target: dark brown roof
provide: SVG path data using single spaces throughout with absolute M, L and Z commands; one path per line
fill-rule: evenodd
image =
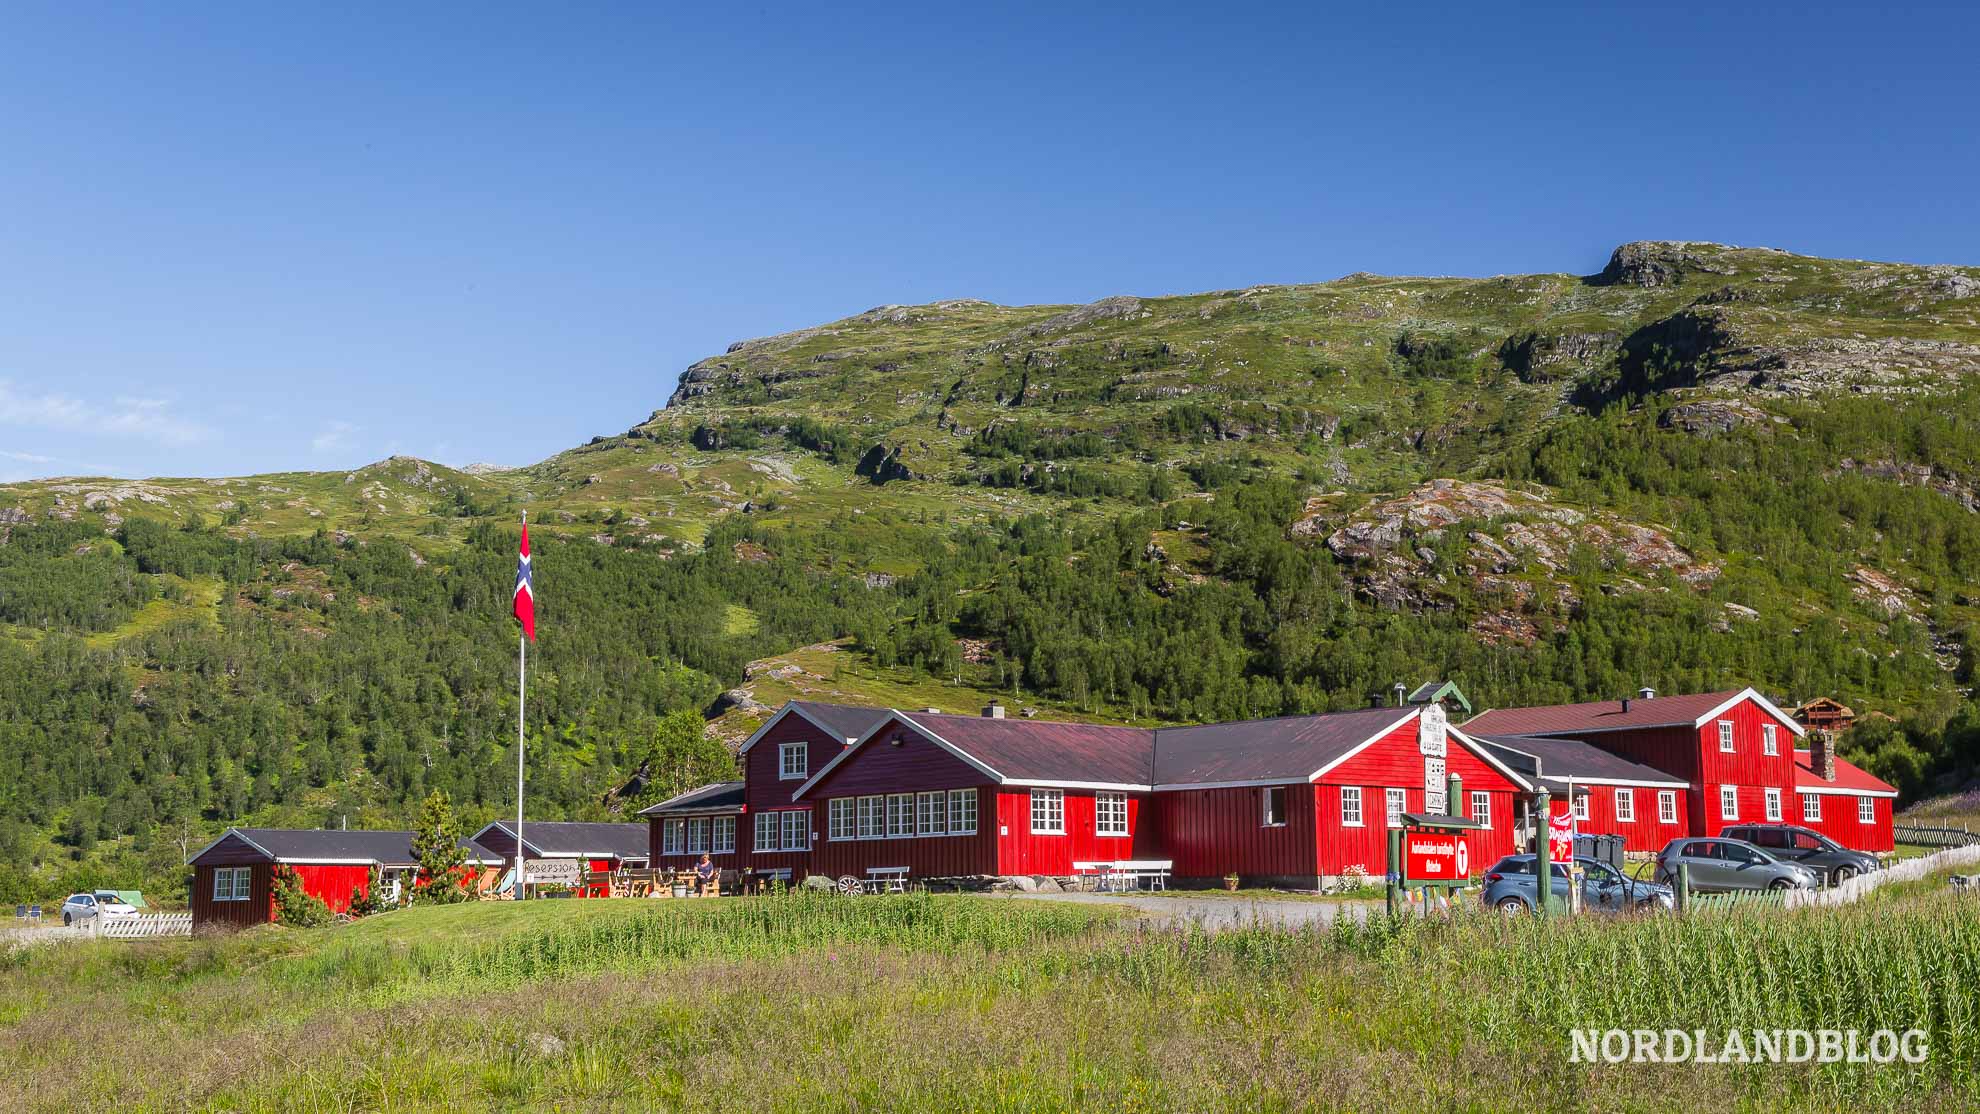
M 741 781 L 730 781 L 707 785 L 686 792 L 641 810 L 638 815 L 649 816 L 669 812 L 738 810 L 745 801 L 745 783 Z
M 230 828 L 209 850 L 226 840 L 228 834 L 237 837 L 272 861 L 365 864 L 407 866 L 416 861 L 411 849 L 412 832 L 408 831 Z M 459 842 L 472 861 L 491 858 L 485 849 L 464 838 Z M 196 865 L 205 853 L 203 849 L 191 861 Z
M 804 714 L 835 731 L 842 740 L 854 740 L 863 737 L 889 715 L 889 709 L 805 701 L 792 701 Z
M 1548 706 L 1496 709 L 1481 713 L 1461 726 L 1468 736 L 1544 735 L 1677 726 L 1688 727 L 1746 690 L 1729 690 L 1719 692 L 1629 699 L 1625 710 L 1623 701 L 1616 700 Z
M 530 855 L 557 857 L 586 855 L 647 860 L 650 854 L 650 833 L 647 825 L 640 823 L 612 822 L 543 822 L 525 820 L 524 839 Z M 503 834 L 503 846 L 513 848 L 514 820 L 494 822 L 481 831 L 493 829 Z
M 1163 786 L 1263 780 L 1303 781 L 1363 743 L 1422 710 L 1416 707 L 1383 707 L 1325 714 L 1160 729 L 1156 733 L 1154 783 Z
M 1007 780 L 1147 785 L 1150 781 L 1154 732 L 1146 729 L 1049 721 L 996 719 L 989 717 L 902 712 L 911 722 L 968 754 Z
M 1523 777 L 1531 780 L 1535 773 L 1535 757 L 1539 760 L 1539 770 L 1549 782 L 1568 778 L 1686 785 L 1685 779 L 1626 759 L 1579 740 L 1530 736 L 1479 736 L 1466 729 L 1466 735 L 1484 745 L 1493 756 Z

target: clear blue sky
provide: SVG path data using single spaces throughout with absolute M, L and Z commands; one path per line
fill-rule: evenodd
M 303 13 L 294 5 L 8 6 L 0 36 L 0 480 L 50 474 L 203 475 L 353 466 L 398 451 L 449 462 L 529 463 L 599 433 L 620 432 L 663 403 L 684 366 L 737 340 L 817 323 L 874 306 L 960 296 L 1033 304 L 1325 279 L 1354 271 L 1455 274 L 1598 270 L 1615 243 L 1638 238 L 1711 239 L 1849 257 L 1980 264 L 1980 129 L 1972 86 L 1980 17 L 1946 8 L 1574 5 L 1515 14 L 1490 5 L 1265 5 L 969 10 L 706 6 L 709 16 L 656 13 L 660 5 L 397 5 Z

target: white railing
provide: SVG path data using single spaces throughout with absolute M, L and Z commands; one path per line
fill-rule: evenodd
M 130 916 L 101 918 L 97 933 L 102 937 L 128 939 L 181 936 L 190 936 L 192 932 L 192 913 L 184 912 L 140 914 Z
M 1853 903 L 1885 884 L 1919 880 L 1940 870 L 1980 864 L 1980 846 L 1966 846 L 1944 850 L 1901 862 L 1894 866 L 1868 874 L 1854 877 L 1829 888 L 1803 891 L 1788 891 L 1785 895 L 1785 908 L 1842 906 Z

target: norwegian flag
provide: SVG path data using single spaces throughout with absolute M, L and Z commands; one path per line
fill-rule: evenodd
M 519 561 L 514 591 L 514 615 L 522 625 L 523 633 L 530 641 L 534 642 L 534 604 L 529 541 L 525 522 L 522 529 Z

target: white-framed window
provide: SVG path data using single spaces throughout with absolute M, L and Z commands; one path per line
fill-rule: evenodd
M 975 835 L 977 830 L 977 809 L 978 793 L 975 788 L 950 791 L 948 797 L 948 811 L 949 833 L 953 835 Z
M 1717 723 L 1719 738 L 1719 748 L 1721 752 L 1730 753 L 1734 751 L 1734 725 L 1732 720 L 1721 720 Z
M 1095 833 L 1099 836 L 1125 836 L 1129 835 L 1128 800 L 1126 793 L 1103 791 L 1095 795 Z
M 807 776 L 808 766 L 808 745 L 802 742 L 782 743 L 779 748 L 779 780 L 802 780 Z
M 1659 822 L 1663 824 L 1676 824 L 1678 819 L 1677 810 L 1676 792 L 1672 790 L 1663 790 L 1658 793 L 1658 810 Z
M 1782 806 L 1781 789 L 1767 786 L 1764 790 L 1765 819 L 1772 822 L 1779 822 L 1782 818 Z
M 697 855 L 705 853 L 709 850 L 709 818 L 701 817 L 690 819 L 687 823 L 687 853 Z
M 1065 834 L 1063 790 L 1034 788 L 1030 792 L 1030 830 L 1032 834 Z
M 1585 791 L 1572 796 L 1572 813 L 1575 820 L 1580 821 L 1588 821 L 1591 817 L 1591 806 L 1592 792 Z
M 684 853 L 684 843 L 685 821 L 678 819 L 664 821 L 662 828 L 663 834 L 663 855 L 676 855 Z
M 1386 825 L 1391 828 L 1401 827 L 1403 815 L 1406 809 L 1406 790 L 1399 788 L 1386 788 L 1385 793 L 1386 815 Z
M 1342 787 L 1341 792 L 1341 825 L 1346 826 L 1363 826 L 1363 810 L 1362 789 L 1358 787 Z
M 1261 823 L 1268 827 L 1284 826 L 1287 822 L 1285 803 L 1285 788 L 1281 786 L 1261 787 Z
M 1470 793 L 1471 813 L 1471 819 L 1475 820 L 1488 828 L 1491 823 L 1491 799 L 1489 791 L 1474 791 Z
M 247 866 L 219 867 L 214 870 L 214 888 L 213 899 L 217 902 L 246 901 L 251 899 L 252 881 L 252 868 Z
M 716 854 L 724 854 L 733 853 L 735 849 L 736 816 L 723 816 L 712 819 L 712 833 L 710 845 L 710 852 Z
M 1875 824 L 1875 802 L 1873 797 L 1858 797 L 1857 808 L 1857 816 L 1859 824 Z
M 1625 787 L 1620 787 L 1615 790 L 1614 803 L 1615 819 L 1619 822 L 1635 822 L 1633 789 Z
M 779 850 L 781 838 L 780 820 L 777 813 L 765 811 L 755 814 L 753 841 L 753 850 L 761 853 Z
M 857 798 L 845 797 L 831 799 L 828 804 L 828 840 L 854 840 L 857 831 L 855 815 L 858 802 Z
M 878 795 L 867 795 L 857 798 L 857 838 L 863 840 L 882 838 L 885 833 L 885 798 Z
M 917 833 L 923 836 L 947 835 L 946 794 L 941 791 L 918 792 L 916 799 L 917 815 Z
M 1802 800 L 1803 822 L 1818 823 L 1822 818 L 1822 797 L 1815 794 L 1805 794 Z
M 1776 724 L 1764 724 L 1762 728 L 1763 738 L 1763 754 L 1770 756 L 1778 755 L 1778 728 Z
M 782 849 L 788 851 L 803 851 L 808 849 L 809 839 L 809 812 L 805 810 L 787 810 L 782 813 Z
M 1738 796 L 1736 786 L 1722 785 L 1720 789 L 1720 802 L 1722 818 L 1727 820 L 1738 819 Z
M 886 806 L 887 823 L 886 834 L 888 838 L 905 838 L 914 836 L 914 795 L 910 793 L 888 794 Z

